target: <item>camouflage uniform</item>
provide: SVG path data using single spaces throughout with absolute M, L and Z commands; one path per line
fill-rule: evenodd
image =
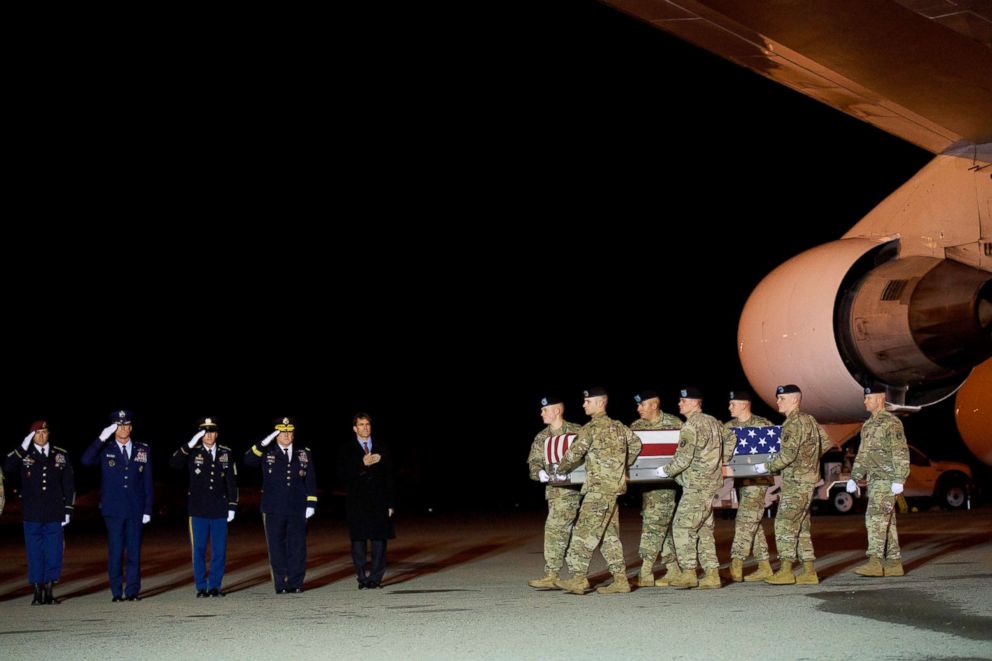
M 712 507 L 713 498 L 722 483 L 722 451 L 723 429 L 718 420 L 700 411 L 690 412 L 680 434 L 679 446 L 673 459 L 666 469 L 668 476 L 682 475 L 683 494 L 678 506 L 673 525 L 673 533 L 678 562 L 682 571 L 694 573 L 697 563 L 697 548 L 700 563 L 706 570 L 716 570 L 719 566 L 715 546 Z
M 735 486 L 739 486 L 741 495 L 735 521 L 735 534 L 731 551 L 731 558 L 745 560 L 753 551 L 756 561 L 769 560 L 769 550 L 761 522 L 765 507 L 765 497 L 768 487 L 774 484 L 774 477 L 750 477 L 736 480 Z M 745 422 L 740 422 L 736 417 L 724 424 L 725 429 L 723 453 L 724 463 L 728 462 L 733 455 L 737 440 L 732 428 L 737 427 L 764 427 L 773 426 L 772 421 L 754 414 Z
M 641 441 L 626 425 L 611 419 L 603 413 L 598 413 L 583 427 L 558 466 L 559 474 L 569 472 L 585 461 L 586 478 L 581 491 L 583 498 L 565 560 L 573 577 L 585 577 L 593 552 L 602 540 L 601 551 L 613 576 L 623 575 L 627 569 L 619 536 L 619 523 L 616 497 L 626 491 L 627 467 L 634 463 L 641 450 Z
M 545 523 L 544 538 L 545 573 L 557 573 L 561 569 L 575 519 L 581 501 L 581 497 L 578 486 L 555 486 L 549 483 L 544 493 L 548 504 L 548 515 Z M 536 435 L 532 444 L 527 461 L 531 480 L 539 480 L 539 473 L 543 468 L 548 474 L 552 472 L 550 465 L 545 462 L 544 441 L 550 436 L 568 433 L 576 433 L 582 428 L 578 424 L 564 421 L 563 427 L 554 431 L 548 425 Z
M 797 557 L 807 563 L 815 560 L 810 527 L 810 508 L 814 486 L 820 480 L 820 458 L 831 446 L 827 435 L 814 418 L 797 407 L 787 417 L 782 427 L 781 450 L 767 465 L 768 472 L 781 472 L 782 480 L 780 500 L 774 524 L 777 551 L 780 560 L 796 561 Z
M 640 558 L 652 564 L 657 560 L 660 551 L 662 563 L 667 564 L 677 561 L 673 541 L 671 527 L 676 508 L 676 490 L 674 486 L 645 489 L 642 493 L 642 532 L 639 548 Z M 681 419 L 676 416 L 659 411 L 660 417 L 653 421 L 639 419 L 633 422 L 630 427 L 633 431 L 658 430 L 676 430 L 682 427 Z
M 896 525 L 895 495 L 891 491 L 892 482 L 904 484 L 909 472 L 909 453 L 902 423 L 893 413 L 881 409 L 872 415 L 864 424 L 861 433 L 861 445 L 852 470 L 852 480 L 867 479 L 869 501 L 866 517 L 868 544 L 867 556 L 882 559 L 899 560 L 901 556 Z

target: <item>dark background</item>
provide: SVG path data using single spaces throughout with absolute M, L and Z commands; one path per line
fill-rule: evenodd
M 332 445 L 349 439 L 352 413 L 370 411 L 376 436 L 392 441 L 400 461 L 402 498 L 408 509 L 481 510 L 541 506 L 542 490 L 527 480 L 524 459 L 540 423 L 537 399 L 549 391 L 566 396 L 569 419 L 582 422 L 580 389 L 599 384 L 611 390 L 610 414 L 627 422 L 637 416 L 630 396 L 642 387 L 659 389 L 665 411 L 676 412 L 676 388 L 692 383 L 711 393 L 704 410 L 724 419 L 726 390 L 747 385 L 735 353 L 736 324 L 747 296 L 764 275 L 797 252 L 837 238 L 931 158 L 921 150 L 594 2 L 575 0 L 473 8 L 347 8 L 320 15 L 135 16 L 126 30 L 75 31 L 71 23 L 35 22 L 18 90 L 17 171 L 8 182 L 15 195 L 4 253 L 7 400 L 0 428 L 12 449 L 37 417 L 50 420 L 53 441 L 78 457 L 118 407 L 134 410 L 134 438 L 153 444 L 157 477 L 183 481 L 164 462 L 206 414 L 221 420 L 221 442 L 241 451 L 267 434 L 275 417 L 296 416 L 299 441 L 313 448 L 324 493 L 332 489 Z M 967 458 L 948 404 L 906 420 L 911 442 L 939 458 Z M 79 469 L 82 490 L 97 486 L 93 470 Z

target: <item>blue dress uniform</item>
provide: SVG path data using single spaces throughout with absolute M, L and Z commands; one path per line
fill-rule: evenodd
M 35 587 L 34 603 L 56 603 L 52 593 L 52 584 L 58 581 L 62 572 L 64 546 L 63 523 L 72 512 L 75 498 L 74 473 L 67 452 L 50 444 L 40 447 L 31 441 L 26 451 L 19 447 L 7 455 L 3 466 L 8 472 L 21 471 L 23 524 L 28 562 L 28 579 Z M 32 425 L 31 431 L 47 430 L 47 423 L 40 421 Z
M 253 445 L 245 454 L 245 464 L 249 466 L 261 466 L 263 477 L 261 507 L 275 589 L 277 593 L 302 592 L 306 566 L 306 508 L 315 507 L 317 502 L 314 463 L 310 449 L 293 443 L 287 450 L 273 442 L 266 448 L 259 443 Z M 288 417 L 276 425 L 276 431 L 294 431 L 295 427 Z
M 180 470 L 187 469 L 189 476 L 188 505 L 190 526 L 190 537 L 193 554 L 193 571 L 198 596 L 223 596 L 221 590 L 226 558 L 228 511 L 236 509 L 238 500 L 235 458 L 230 448 L 215 443 L 213 452 L 205 447 L 201 441 L 191 449 L 184 443 L 170 458 L 170 467 Z M 206 418 L 198 427 L 205 432 L 216 431 L 217 427 L 212 418 Z M 212 546 L 209 578 L 206 572 L 206 555 L 208 543 Z
M 151 453 L 148 445 L 129 439 L 130 451 L 126 455 L 112 435 L 107 441 L 97 439 L 87 449 L 80 460 L 85 466 L 101 466 L 101 510 L 108 532 L 108 572 L 111 591 L 115 602 L 123 598 L 136 601 L 140 588 L 140 560 L 143 516 L 151 516 L 153 504 L 153 487 Z M 126 411 L 119 411 L 111 416 L 111 422 L 120 425 L 130 425 L 131 415 Z M 126 548 L 126 590 L 122 585 L 122 558 Z

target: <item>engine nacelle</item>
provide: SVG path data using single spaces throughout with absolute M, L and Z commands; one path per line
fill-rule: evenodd
M 759 284 L 745 305 L 738 332 L 738 352 L 744 369 L 753 387 L 769 405 L 774 405 L 774 389 L 777 384 L 797 383 L 804 391 L 802 408 L 826 424 L 852 422 L 866 419 L 861 384 L 877 380 L 889 386 L 888 402 L 923 407 L 951 395 L 964 381 L 972 367 L 992 355 L 992 274 L 951 261 L 923 257 L 897 258 L 898 242 L 848 237 L 799 254 L 773 271 Z

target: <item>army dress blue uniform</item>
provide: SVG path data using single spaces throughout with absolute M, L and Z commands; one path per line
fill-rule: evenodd
M 190 538 L 193 556 L 193 572 L 198 596 L 222 596 L 221 587 L 225 569 L 228 523 L 228 512 L 236 509 L 238 501 L 237 473 L 234 455 L 230 448 L 216 443 L 209 450 L 201 441 L 191 449 L 184 443 L 170 458 L 170 466 L 178 470 L 187 469 L 189 476 L 188 503 Z M 211 418 L 205 418 L 199 428 L 204 431 L 216 431 L 217 427 Z M 212 547 L 209 576 L 206 571 L 206 556 L 208 544 Z
M 306 566 L 306 511 L 308 507 L 315 507 L 317 502 L 314 463 L 310 449 L 295 443 L 285 449 L 276 442 L 272 442 L 266 448 L 257 443 L 246 452 L 244 462 L 248 466 L 261 466 L 263 479 L 261 507 L 275 591 L 279 593 L 290 592 L 302 592 Z M 293 423 L 284 418 L 277 426 L 277 431 L 293 431 Z
M 140 560 L 143 517 L 151 517 L 153 504 L 152 462 L 149 445 L 129 439 L 123 449 L 119 442 L 112 436 L 106 440 L 96 439 L 82 455 L 81 462 L 87 466 L 101 466 L 101 496 L 100 507 L 108 532 L 108 573 L 111 591 L 115 602 L 124 598 L 136 601 L 140 588 Z M 130 425 L 130 412 L 120 411 L 111 416 L 111 422 L 120 425 Z M 126 592 L 122 584 L 122 557 L 126 549 Z
M 20 471 L 23 523 L 28 565 L 28 579 L 35 589 L 34 603 L 56 603 L 52 594 L 52 584 L 61 578 L 64 546 L 63 526 L 73 509 L 75 494 L 73 469 L 66 451 L 49 443 L 41 447 L 31 441 L 26 451 L 19 446 L 7 455 L 3 468 L 10 472 Z M 47 423 L 40 421 L 32 424 L 31 431 L 47 430 Z

